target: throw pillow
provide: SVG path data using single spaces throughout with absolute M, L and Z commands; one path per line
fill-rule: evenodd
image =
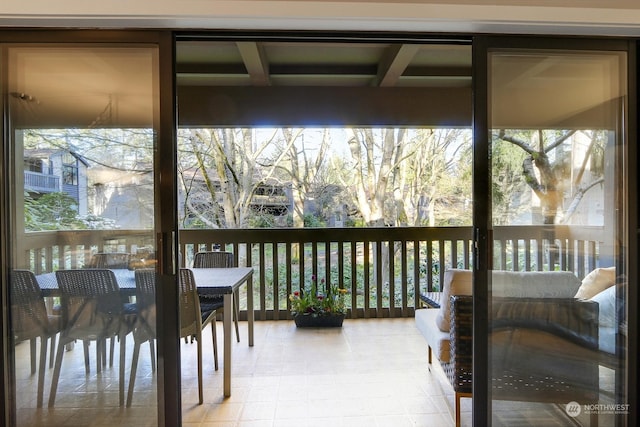
M 608 267 L 606 268 L 597 268 L 588 274 L 583 280 L 574 298 L 589 299 L 611 286 L 615 283 L 615 267 Z
M 449 300 L 451 295 L 472 295 L 472 271 L 468 270 L 450 269 L 445 272 L 439 311 L 436 317 L 436 323 L 439 329 L 444 332 L 448 332 L 450 329 L 450 307 Z

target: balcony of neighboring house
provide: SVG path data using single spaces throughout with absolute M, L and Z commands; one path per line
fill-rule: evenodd
M 26 192 L 49 193 L 60 191 L 60 176 L 53 175 L 53 174 L 29 171 L 24 171 L 24 187 Z

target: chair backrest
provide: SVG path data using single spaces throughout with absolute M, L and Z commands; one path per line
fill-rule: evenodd
M 156 273 L 155 269 L 139 269 L 135 271 L 136 293 L 136 303 L 139 309 L 154 306 L 156 303 Z
M 193 273 L 190 269 L 181 268 L 179 272 L 179 283 L 180 291 L 179 295 L 180 305 L 180 337 L 190 336 L 198 333 L 202 328 L 202 323 L 198 296 L 195 279 Z
M 49 335 L 52 331 L 50 331 L 48 316 L 42 295 L 34 273 L 28 270 L 13 270 L 10 274 L 10 294 L 11 308 L 12 330 L 17 342 L 37 337 Z
M 196 268 L 229 268 L 235 266 L 234 257 L 232 252 L 220 251 L 205 251 L 195 253 L 193 267 Z
M 143 328 L 143 332 L 150 338 L 156 337 L 156 273 L 155 269 L 139 269 L 135 271 L 136 293 L 136 299 L 137 315 L 136 324 L 138 328 Z
M 97 253 L 93 255 L 90 262 L 87 267 L 89 268 L 108 269 L 125 269 L 129 267 L 130 259 L 130 253 L 114 252 L 112 253 Z
M 123 305 L 118 284 L 113 271 L 106 269 L 80 269 L 76 270 L 60 270 L 56 272 L 56 277 L 61 293 L 62 320 L 66 333 L 72 337 L 77 330 L 84 338 L 94 333 L 103 335 L 118 332 L 119 322 L 123 313 Z

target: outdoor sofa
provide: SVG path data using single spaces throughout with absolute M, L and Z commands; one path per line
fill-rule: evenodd
M 592 403 L 598 402 L 599 376 L 598 353 L 614 353 L 615 340 L 615 270 L 611 269 L 595 269 L 581 282 L 572 272 L 517 272 L 495 271 L 492 276 L 491 333 L 491 387 L 492 399 L 515 400 L 529 400 L 558 403 L 574 401 Z M 434 356 L 443 369 L 454 392 L 454 407 L 456 426 L 460 426 L 460 398 L 472 396 L 472 271 L 452 269 L 446 272 L 438 307 L 415 310 L 415 324 L 427 342 L 429 370 Z M 591 416 L 591 426 L 597 424 L 597 417 Z

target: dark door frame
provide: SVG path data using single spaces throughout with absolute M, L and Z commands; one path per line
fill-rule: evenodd
M 49 44 L 70 44 L 76 46 L 83 44 L 103 44 L 127 46 L 154 45 L 158 46 L 159 66 L 155 73 L 159 96 L 159 109 L 155 114 L 156 140 L 154 177 L 155 187 L 155 224 L 161 257 L 159 286 L 163 289 L 158 294 L 158 318 L 163 320 L 158 326 L 158 425 L 175 427 L 181 425 L 181 397 L 179 361 L 178 318 L 177 292 L 175 266 L 177 259 L 177 242 L 171 238 L 177 229 L 176 176 L 175 164 L 176 146 L 175 68 L 174 41 L 172 31 L 140 30 L 54 30 L 0 30 L 0 44 L 30 44 L 42 46 Z M 12 215 L 8 190 L 12 184 L 8 174 L 0 174 L 0 200 L 2 212 L 0 223 L 0 251 L 2 284 L 8 283 L 11 260 L 10 224 Z M 2 99 L 0 127 L 3 143 L 0 159 L 4 171 L 10 170 L 11 147 L 4 142 L 11 141 L 7 106 L 8 102 L 7 87 L 7 61 L 4 53 L 0 58 L 0 76 Z M 3 362 L 0 367 L 0 425 L 15 425 L 15 416 L 11 398 L 12 369 Z M 7 287 L 3 286 L 0 295 L 2 305 L 0 346 L 3 361 L 11 361 L 8 336 L 10 331 L 7 304 Z M 7 52 L 3 45 L 2 52 Z
M 624 261 L 629 272 L 627 280 L 629 284 L 638 284 L 638 249 L 640 245 L 640 237 L 637 187 L 639 174 L 636 166 L 640 163 L 638 145 L 638 125 L 639 116 L 637 103 L 640 98 L 638 83 L 637 56 L 640 52 L 640 46 L 636 41 L 627 39 L 610 39 L 522 36 L 475 36 L 473 40 L 474 152 L 474 187 L 473 191 L 474 209 L 473 215 L 476 249 L 474 253 L 473 379 L 473 426 L 491 426 L 491 392 L 487 369 L 489 359 L 488 331 L 489 287 L 492 252 L 491 201 L 491 185 L 489 152 L 490 144 L 489 137 L 488 51 L 493 48 L 605 51 L 623 51 L 627 53 L 628 112 L 626 126 L 626 139 L 629 167 L 626 171 L 627 183 L 621 196 L 625 198 L 627 208 L 625 229 L 618 231 L 619 235 L 628 232 Z M 627 360 L 623 377 L 619 378 L 626 390 L 630 411 L 625 425 L 638 425 L 638 298 L 638 286 L 628 286 L 628 330 L 632 332 L 628 334 Z

